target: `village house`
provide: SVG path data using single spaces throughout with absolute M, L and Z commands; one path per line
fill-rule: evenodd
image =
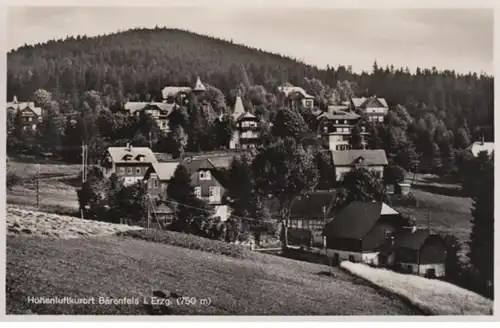
M 341 181 L 346 173 L 357 167 L 362 167 L 371 171 L 379 178 L 383 178 L 384 169 L 388 164 L 388 163 L 384 149 L 369 150 L 365 149 L 363 150 L 353 150 L 331 151 L 332 161 L 334 167 L 336 179 L 337 181 Z
M 360 124 L 361 117 L 355 113 L 338 109 L 340 108 L 344 108 L 344 106 L 329 106 L 327 111 L 324 112 L 317 116 L 319 133 L 321 134 L 323 143 L 328 149 L 337 151 L 350 149 L 350 144 L 351 132 L 355 125 Z M 366 146 L 365 137 L 367 134 L 364 126 L 360 126 L 360 131 L 363 138 L 363 145 Z
M 239 148 L 244 149 L 255 148 L 258 143 L 259 137 L 259 119 L 255 116 L 249 112 L 245 110 L 242 100 L 238 93 L 236 100 L 232 116 L 235 123 L 236 127 L 229 145 L 229 149 L 234 149 Z
M 379 257 L 380 249 L 392 242 L 392 238 L 399 229 L 405 226 L 406 222 L 400 214 L 386 204 L 381 202 L 360 202 L 356 201 L 349 204 L 344 208 L 331 220 L 327 223 L 323 233 L 326 238 L 327 256 L 333 259 L 337 264 L 344 260 L 367 263 L 375 265 L 389 265 L 390 258 L 383 254 Z
M 42 108 L 35 106 L 35 102 L 19 102 L 15 95 L 12 102 L 7 102 L 6 109 L 16 114 L 20 111 L 24 121 L 25 125 L 25 129 L 29 128 L 35 130 L 40 122 L 42 122 Z
M 290 212 L 290 219 L 288 225 L 288 238 L 290 244 L 318 247 L 323 247 L 323 230 L 327 222 L 333 219 L 334 215 L 334 204 L 336 195 L 336 191 L 314 191 L 298 197 L 293 202 Z M 275 215 L 280 215 L 274 211 Z
M 191 174 L 191 181 L 194 188 L 195 195 L 209 204 L 215 206 L 215 217 L 220 217 L 221 221 L 225 221 L 229 218 L 230 212 L 230 208 L 225 202 L 225 197 L 226 190 L 223 185 L 224 181 L 218 169 L 214 166 L 210 160 L 205 158 L 201 159 L 193 159 L 187 158 L 180 163 L 185 166 Z
M 467 149 L 472 153 L 474 157 L 478 157 L 479 153 L 485 151 L 491 156 L 493 154 L 494 150 L 494 142 L 485 142 L 483 137 L 481 141 L 477 141 L 470 145 Z
M 113 173 L 123 179 L 125 185 L 133 184 L 144 179 L 146 172 L 152 163 L 157 163 L 157 160 L 150 148 L 146 147 L 134 147 L 128 143 L 126 147 L 110 147 L 107 149 L 101 162 L 101 166 L 106 177 L 110 177 Z
M 200 94 L 205 92 L 206 88 L 201 81 L 200 77 L 197 77 L 194 87 L 182 86 L 167 86 L 162 89 L 163 102 L 168 104 L 187 105 L 188 103 L 189 95 L 193 92 L 196 94 Z
M 128 102 L 124 104 L 124 112 L 128 115 L 135 116 L 139 116 L 143 113 L 150 115 L 154 120 L 161 131 L 165 132 L 169 132 L 169 116 L 175 108 L 177 104 L 171 104 L 159 102 Z
M 443 239 L 438 234 L 431 234 L 427 228 L 419 229 L 415 227 L 405 229 L 395 236 L 392 255 L 396 264 L 398 269 L 404 272 L 430 277 L 441 277 L 445 276 L 445 264 L 447 253 L 446 246 Z
M 353 111 L 357 111 L 364 112 L 368 117 L 369 121 L 374 122 L 383 122 L 384 118 L 388 111 L 388 104 L 384 98 L 378 98 L 374 96 L 366 98 L 364 97 L 350 97 L 350 109 Z
M 179 162 L 161 162 L 159 163 L 152 163 L 151 165 L 147 170 L 144 176 L 144 180 L 147 181 L 147 189 L 152 198 L 156 198 L 167 199 L 167 187 L 173 175 L 179 164 Z
M 287 107 L 291 109 L 298 109 L 300 105 L 305 108 L 312 109 L 314 106 L 314 97 L 308 94 L 303 88 L 294 86 L 280 86 L 278 88 L 281 105 Z

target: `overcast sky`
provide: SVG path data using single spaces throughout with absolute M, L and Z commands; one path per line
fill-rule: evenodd
M 493 73 L 493 10 L 483 9 L 327 9 L 282 8 L 276 9 L 263 8 L 247 9 L 212 7 L 208 8 L 196 7 L 131 8 L 39 7 L 9 8 L 7 38 L 8 48 L 13 49 L 25 43 L 30 44 L 77 34 L 91 36 L 110 33 L 135 27 L 152 27 L 156 25 L 181 28 L 226 39 L 301 59 L 307 63 L 320 66 L 352 65 L 354 71 L 370 70 L 375 59 L 382 66 L 393 64 L 396 68 L 408 66 L 412 71 L 418 66 L 422 68 L 454 69 L 459 72 L 471 71 Z

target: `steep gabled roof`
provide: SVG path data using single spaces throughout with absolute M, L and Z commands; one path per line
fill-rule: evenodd
M 111 157 L 112 161 L 115 163 L 157 163 L 157 160 L 150 148 L 146 147 L 129 147 L 131 148 L 123 147 L 108 147 L 107 151 Z M 140 159 L 141 157 L 145 158 L 141 161 Z
M 364 97 L 358 98 L 360 97 L 352 97 L 351 99 L 352 103 L 356 108 L 363 107 L 367 107 L 367 105 L 371 105 L 374 107 L 383 107 L 387 108 L 388 106 L 386 100 L 383 98 L 378 98 L 375 96 L 374 96 L 366 98 Z
M 411 231 L 411 229 L 406 229 L 395 236 L 394 243 L 394 248 L 406 248 L 414 250 L 419 250 L 423 246 L 427 239 L 431 236 L 428 229 L 418 229 L 414 232 Z
M 327 219 L 333 217 L 333 206 L 336 196 L 336 191 L 314 191 L 302 196 L 295 199 L 292 205 L 291 211 L 290 215 L 292 219 L 299 218 L 308 219 L 306 218 L 316 219 L 324 217 L 323 208 L 324 205 L 327 211 L 326 216 Z
M 164 162 L 160 163 L 154 163 L 152 164 L 152 168 L 154 171 L 158 176 L 159 180 L 163 181 L 167 181 L 171 179 L 174 174 L 175 171 L 179 164 L 179 162 Z
M 328 223 L 325 229 L 325 234 L 330 237 L 353 239 L 360 240 L 370 231 L 380 218 L 381 215 L 382 203 L 378 202 L 352 202 L 339 212 L 333 220 Z
M 144 109 L 149 103 L 147 102 L 131 102 L 129 101 L 124 104 L 124 109 L 130 113 L 130 114 L 134 114 L 137 111 Z
M 209 159 L 204 158 L 202 159 L 185 159 L 182 161 L 182 165 L 184 165 L 191 173 L 201 170 L 216 170 L 216 168 Z
M 316 118 L 319 119 L 323 118 L 334 119 L 339 119 L 343 120 L 345 119 L 349 120 L 358 119 L 360 118 L 360 116 L 354 113 L 345 111 L 327 111 L 329 112 L 324 112 Z
M 40 107 L 36 107 L 34 102 L 18 102 L 15 98 L 13 102 L 7 102 L 6 107 L 6 109 L 15 110 L 26 110 L 26 109 L 30 110 L 37 116 L 41 116 L 42 114 L 42 108 Z
M 374 150 L 353 150 L 331 151 L 334 166 L 349 166 L 357 164 L 356 161 L 362 159 L 364 165 L 388 165 L 387 157 L 384 150 L 380 149 Z
M 197 80 L 193 89 L 193 91 L 206 91 L 206 89 L 202 82 L 201 81 L 199 76 L 198 75 Z
M 240 96 L 237 96 L 236 99 L 233 110 L 233 114 L 232 114 L 234 121 L 236 121 L 243 115 L 246 113 L 242 100 Z

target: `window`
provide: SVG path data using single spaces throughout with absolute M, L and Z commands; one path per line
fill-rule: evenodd
M 390 239 L 392 235 L 392 231 L 388 229 L 387 228 L 384 232 L 384 238 L 386 239 Z
M 379 122 L 383 122 L 384 121 L 384 117 L 382 116 L 377 117 L 379 118 Z
M 339 120 L 335 120 L 335 124 L 339 124 Z
M 214 186 L 210 186 L 212 187 L 209 187 L 209 201 L 215 202 L 213 201 L 219 201 L 220 199 L 219 191 L 219 187 Z
M 353 255 L 349 255 L 349 260 L 350 262 L 354 262 L 354 256 Z
M 127 174 L 130 175 L 132 174 L 132 167 L 128 167 L 127 170 Z
M 323 130 L 325 133 L 328 132 L 328 127 L 325 125 L 323 128 Z
M 125 168 L 123 167 L 119 167 L 119 173 L 121 174 L 125 174 Z
M 210 180 L 211 178 L 211 176 L 210 171 L 206 170 L 208 171 L 200 171 L 199 176 L 200 180 Z
M 199 198 L 201 198 L 201 187 L 195 187 L 194 190 L 195 196 Z
M 153 188 L 158 188 L 158 179 L 154 179 L 153 182 Z
M 141 168 L 139 167 L 136 168 L 136 173 L 137 175 L 141 174 Z
M 152 179 L 149 179 L 148 182 L 148 189 L 152 188 Z

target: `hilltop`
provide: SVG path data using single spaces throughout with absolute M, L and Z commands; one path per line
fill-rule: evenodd
M 311 83 L 305 79 L 314 79 L 326 86 L 336 88 L 338 83 L 348 81 L 355 85 L 355 93 L 358 97 L 375 95 L 386 98 L 391 107 L 398 104 L 405 105 L 412 116 L 429 111 L 434 112 L 453 130 L 461 125 L 461 119 L 465 117 L 472 131 L 476 126 L 491 125 L 493 114 L 493 76 L 473 73 L 462 75 L 449 70 L 441 71 L 436 68 L 418 68 L 413 75 L 406 68 L 380 67 L 374 63 L 373 71 L 360 74 L 352 73 L 347 63 L 334 63 L 329 67 L 322 69 L 291 58 L 223 40 L 186 31 L 159 27 L 154 29 L 136 29 L 94 37 L 79 36 L 21 47 L 8 53 L 7 98 L 11 99 L 15 95 L 21 100 L 32 99 L 34 91 L 40 88 L 50 91 L 55 99 L 67 107 L 80 109 L 83 91 L 94 90 L 100 92 L 107 98 L 122 101 L 126 99 L 143 101 L 150 99 L 161 100 L 161 90 L 168 85 L 192 85 L 197 75 L 206 83 L 220 89 L 230 105 L 233 100 L 231 93 L 240 83 L 246 87 L 258 85 L 263 86 L 267 92 L 275 93 L 278 86 L 286 82 L 309 89 L 321 86 L 317 82 Z M 314 94 L 315 90 L 306 90 Z M 493 139 L 487 133 L 486 138 Z

